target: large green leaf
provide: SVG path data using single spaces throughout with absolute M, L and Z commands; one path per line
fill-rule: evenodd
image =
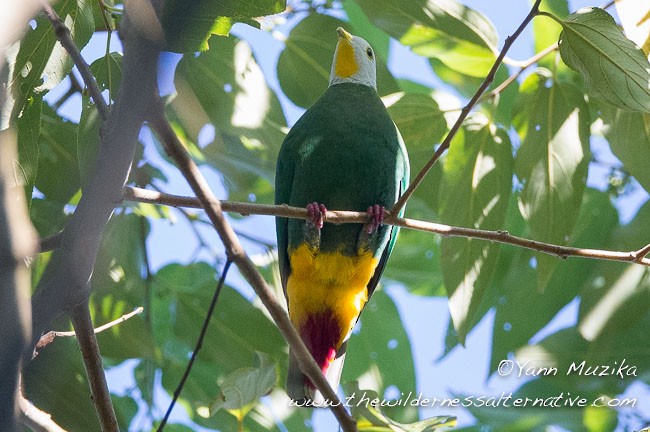
M 219 394 L 219 383 L 230 373 L 244 365 L 252 363 L 256 351 L 267 353 L 276 363 L 287 364 L 286 345 L 274 324 L 259 310 L 232 288 L 224 286 L 207 331 L 207 336 L 192 371 L 192 379 L 187 381 L 181 400 L 186 403 L 186 408 L 192 420 L 205 427 L 233 430 L 237 427 L 233 415 L 221 410 L 213 417 L 209 417 L 209 405 Z M 174 264 L 161 268 L 153 279 L 152 315 L 155 340 L 162 353 L 162 385 L 171 394 L 177 385 L 185 369 L 190 353 L 194 348 L 210 302 L 217 284 L 215 270 L 203 262 L 186 266 Z M 252 430 L 265 430 L 255 421 L 251 420 Z
M 185 55 L 177 67 L 175 81 L 178 95 L 172 102 L 172 107 L 188 138 L 197 144 L 200 131 L 208 121 L 215 127 L 215 140 L 202 149 L 208 162 L 218 169 L 224 177 L 231 199 L 248 200 L 250 194 L 255 193 L 260 201 L 272 201 L 272 183 L 274 176 L 277 153 L 286 133 L 286 122 L 279 102 L 275 94 L 268 86 L 262 71 L 256 62 L 248 43 L 234 38 L 223 38 L 215 36 L 210 41 L 211 49 L 197 56 Z
M 516 156 L 515 172 L 524 185 L 520 198 L 520 209 L 530 227 L 533 239 L 558 244 L 566 244 L 570 239 L 578 216 L 590 158 L 588 109 L 581 93 L 571 86 L 555 82 L 547 76 L 545 70 L 539 70 L 522 83 L 521 94 L 515 114 L 514 122 L 522 142 Z M 537 253 L 538 288 L 543 289 L 559 260 L 547 255 Z
M 444 113 L 440 110 L 437 103 L 431 94 L 398 92 L 384 97 L 383 99 L 393 120 L 400 131 L 408 150 L 412 173 L 418 173 L 433 154 L 434 146 L 440 142 L 447 129 Z M 438 193 L 440 173 L 440 168 L 434 167 L 417 190 L 407 206 L 408 217 L 432 220 L 434 212 L 438 209 Z
M 45 195 L 48 200 L 58 203 L 62 206 L 68 203 L 79 190 L 80 186 L 80 177 L 77 158 L 76 139 L 78 125 L 63 119 L 50 107 L 44 103 L 42 108 L 41 123 L 41 131 L 39 143 L 39 164 L 35 184 L 36 188 Z
M 534 255 L 532 251 L 519 248 L 503 248 L 497 267 L 497 276 L 493 282 L 500 289 L 493 329 L 490 371 L 495 371 L 500 361 L 508 358 L 508 353 L 528 344 L 529 340 L 540 330 L 567 304 L 576 296 L 591 277 L 597 265 L 596 261 L 580 259 L 571 259 L 561 263 L 543 292 L 534 289 L 535 281 L 535 270 L 529 265 Z M 610 201 L 608 194 L 588 188 L 585 194 L 571 245 L 576 247 L 595 248 L 603 248 L 611 231 L 618 221 L 618 216 Z M 510 232 L 517 235 L 526 234 L 513 229 L 508 225 Z M 516 224 L 522 225 L 523 221 Z
M 650 114 L 626 111 L 602 104 L 600 111 L 604 126 L 603 131 L 613 153 L 623 162 L 625 170 L 635 177 L 641 186 L 650 192 L 650 172 L 647 161 L 650 156 Z
M 294 27 L 286 40 L 285 48 L 280 55 L 277 68 L 278 78 L 281 87 L 286 96 L 296 105 L 306 108 L 310 106 L 324 93 L 328 86 L 331 66 L 337 42 L 337 34 L 336 29 L 340 27 L 349 28 L 347 23 L 327 15 L 311 14 Z M 382 59 L 377 57 L 377 88 L 380 95 L 385 95 L 398 91 L 397 84 Z
M 148 307 L 145 256 L 146 258 L 145 241 L 149 233 L 149 223 L 147 219 L 133 214 L 116 214 L 108 221 L 100 248 L 98 252 L 91 282 L 93 288 L 90 303 L 93 320 L 97 326 L 115 320 L 141 306 Z M 115 363 L 132 358 L 151 359 L 154 355 L 153 337 L 149 325 L 143 317 L 151 313 L 148 309 L 145 314 L 133 317 L 124 323 L 114 326 L 98 335 L 98 340 L 104 357 Z
M 453 0 L 429 0 L 402 2 L 398 4 L 390 0 L 355 0 L 372 22 L 405 45 L 411 47 L 416 54 L 439 59 L 449 67 L 465 74 L 476 77 L 486 76 L 494 61 L 497 42 L 496 30 L 490 21 L 479 13 Z
M 365 387 L 370 387 L 381 395 L 385 393 L 386 389 L 393 386 L 400 392 L 407 393 L 416 387 L 416 382 L 412 351 L 408 336 L 404 328 L 398 311 L 391 298 L 382 291 L 376 291 L 361 315 L 361 330 L 353 334 L 349 340 L 342 382 L 357 380 L 364 376 L 363 383 Z M 393 407 L 384 409 L 389 417 L 406 422 L 417 420 L 417 410 L 413 407 Z
M 411 294 L 427 296 L 445 296 L 439 258 L 440 252 L 440 239 L 433 234 L 414 230 L 401 230 L 397 242 L 386 267 L 383 277 L 405 285 Z
M 591 341 L 602 337 L 608 334 L 616 337 L 617 333 L 624 331 L 644 319 L 650 309 L 650 272 L 647 267 L 636 264 L 626 264 L 607 262 L 601 262 L 590 283 L 583 291 L 578 327 L 582 336 Z M 650 201 L 639 210 L 634 220 L 627 225 L 620 228 L 613 233 L 611 242 L 606 246 L 614 250 L 638 250 L 650 239 Z
M 162 22 L 168 50 L 183 53 L 208 50 L 209 39 L 212 34 L 227 35 L 235 22 L 243 22 L 258 27 L 260 26 L 252 18 L 275 14 L 283 11 L 286 6 L 286 0 L 264 0 L 250 1 L 228 0 L 173 0 L 165 2 Z
M 16 102 L 14 108 L 14 119 L 20 114 L 24 105 L 32 93 L 41 93 L 50 90 L 63 80 L 72 69 L 73 63 L 63 47 L 57 40 L 54 29 L 48 19 L 40 16 L 36 21 L 36 27 L 29 30 L 20 43 L 20 49 L 16 58 L 13 71 L 13 76 L 10 84 L 13 88 L 13 97 Z M 63 0 L 53 5 L 56 11 L 69 30 L 77 47 L 81 49 L 86 45 L 95 30 L 91 4 L 90 0 Z
M 109 101 L 114 101 L 117 96 L 122 77 L 122 54 L 115 52 L 107 53 L 93 62 L 90 66 L 90 68 L 96 80 L 100 90 L 108 90 L 109 94 Z
M 565 63 L 582 75 L 589 93 L 617 107 L 628 110 L 650 112 L 650 63 L 641 49 L 624 36 L 612 17 L 600 8 L 584 8 L 561 21 L 563 29 L 560 39 L 560 53 Z
M 473 122 L 468 123 L 452 142 L 444 164 L 442 183 L 440 190 L 440 217 L 442 222 L 471 228 L 492 230 L 503 229 L 512 183 L 513 162 L 511 145 L 507 133 L 482 119 L 474 118 Z M 475 239 L 457 238 L 444 238 L 441 242 L 441 265 L 448 297 L 451 315 L 461 343 L 475 322 L 474 316 L 493 275 L 499 248 L 498 244 Z
M 88 383 L 76 339 L 72 337 L 59 337 L 45 347 L 39 350 L 38 356 L 24 367 L 22 376 L 25 389 L 25 396 L 40 409 L 51 415 L 54 421 L 66 430 L 91 431 L 99 430 L 98 420 L 91 399 Z M 61 322 L 56 322 L 54 328 L 63 329 Z

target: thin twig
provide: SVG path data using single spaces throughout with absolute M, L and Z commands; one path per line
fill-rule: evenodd
M 75 331 L 50 331 L 42 335 L 35 347 L 33 357 L 34 358 L 38 355 L 38 351 L 52 342 L 53 342 L 56 337 L 72 337 L 76 336 Z M 144 308 L 142 307 L 138 307 L 131 312 L 126 314 L 112 321 L 94 329 L 94 333 L 96 334 L 100 333 L 129 319 L 134 316 L 143 312 Z
M 643 263 L 644 260 L 647 255 L 650 254 L 650 244 L 648 244 L 634 253 L 635 256 L 636 254 L 636 257 L 634 261 L 638 263 Z
M 95 103 L 99 113 L 103 120 L 108 119 L 109 111 L 107 105 L 103 98 L 101 91 L 88 65 L 82 56 L 71 36 L 70 31 L 65 25 L 52 6 L 48 2 L 43 2 L 43 8 L 47 17 L 50 21 L 55 31 L 55 35 L 73 61 L 79 71 L 91 97 Z
M 494 231 L 460 227 L 406 218 L 400 218 L 387 214 L 384 220 L 384 224 L 438 234 L 447 237 L 458 237 L 473 238 L 517 246 L 548 254 L 560 258 L 577 257 L 635 263 L 650 267 L 650 258 L 645 257 L 650 251 L 650 244 L 637 251 L 613 251 L 563 246 L 529 239 L 512 235 L 502 230 Z M 303 208 L 291 207 L 287 205 L 271 205 L 225 201 L 221 201 L 221 207 L 223 211 L 249 215 L 253 214 L 274 216 L 299 219 L 307 219 L 307 210 Z M 184 206 L 194 208 L 201 208 L 201 203 L 197 198 L 178 196 L 138 188 L 126 187 L 123 199 L 162 205 L 176 206 Z M 343 211 L 327 211 L 325 217 L 328 223 L 338 224 L 347 223 L 366 223 L 368 217 L 366 212 Z M 645 256 L 640 256 L 645 250 Z
M 74 307 L 70 315 L 76 334 L 91 392 L 91 399 L 93 403 L 102 428 L 102 432 L 119 432 L 119 428 L 115 414 L 105 376 L 101 357 L 89 309 L 87 303 L 82 303 Z
M 157 432 L 162 432 L 177 401 L 183 388 L 198 354 L 203 345 L 203 341 L 207 332 L 208 326 L 216 305 L 232 261 L 227 260 L 218 283 L 204 320 L 195 348 L 187 365 L 183 375 L 178 385 L 173 394 L 173 397 L 161 422 L 157 429 Z
M 304 344 L 300 336 L 292 324 L 286 312 L 254 264 L 245 252 L 234 231 L 223 215 L 221 204 L 212 191 L 203 175 L 178 138 L 165 116 L 163 103 L 160 99 L 152 108 L 150 116 L 150 125 L 158 136 L 166 151 L 175 161 L 201 203 L 219 235 L 224 245 L 229 260 L 236 264 L 243 277 L 247 280 L 269 312 L 284 337 L 297 357 L 300 368 L 323 395 L 332 404 L 331 409 L 344 432 L 357 430 L 355 421 L 347 411 L 335 392 L 330 386 L 311 354 Z
M 52 419 L 50 414 L 39 409 L 35 406 L 21 394 L 19 396 L 20 418 L 20 422 L 35 432 L 66 432 L 66 430 L 62 428 Z
M 421 184 L 425 177 L 440 157 L 449 147 L 452 140 L 469 114 L 477 103 L 479 99 L 493 81 L 497 71 L 509 49 L 528 24 L 539 12 L 539 6 L 542 0 L 536 0 L 530 11 L 520 25 L 512 35 L 506 38 L 504 45 L 487 76 L 470 101 L 462 108 L 461 113 L 441 144 L 431 158 L 420 171 L 404 193 L 391 209 L 389 214 L 398 214 L 401 209 L 405 206 L 417 187 Z
M 554 43 L 548 47 L 526 60 L 522 62 L 520 67 L 518 71 L 509 77 L 505 80 L 497 87 L 488 93 L 483 95 L 481 98 L 481 100 L 492 98 L 498 95 L 506 88 L 516 80 L 517 80 L 522 73 L 532 65 L 536 63 L 544 57 L 549 54 L 558 49 L 559 47 L 558 43 Z

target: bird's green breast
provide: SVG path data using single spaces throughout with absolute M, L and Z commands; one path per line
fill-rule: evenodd
M 276 182 L 280 191 L 284 190 L 291 191 L 285 197 L 277 196 L 276 203 L 285 202 L 292 206 L 303 207 L 314 201 L 325 204 L 329 210 L 343 210 L 366 211 L 367 207 L 376 204 L 389 208 L 396 200 L 400 181 L 407 169 L 395 126 L 375 90 L 366 86 L 355 84 L 338 84 L 330 87 L 326 92 L 295 125 L 285 141 L 281 150 Z M 359 224 L 338 225 L 326 224 L 322 231 L 320 250 L 341 252 L 346 255 L 356 254 L 356 241 L 363 226 Z M 292 250 L 302 244 L 304 233 L 304 221 L 292 220 L 288 223 L 288 249 Z M 380 254 L 387 240 L 387 230 L 382 228 L 376 249 Z

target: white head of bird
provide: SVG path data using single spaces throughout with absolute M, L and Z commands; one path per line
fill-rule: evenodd
M 376 61 L 374 52 L 371 46 L 362 38 L 352 35 L 340 27 L 337 28 L 338 40 L 332 66 L 329 84 L 330 86 L 342 83 L 353 83 L 366 85 L 376 89 Z

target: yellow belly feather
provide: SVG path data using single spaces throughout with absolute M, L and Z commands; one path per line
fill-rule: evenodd
M 329 310 L 334 313 L 343 332 L 339 341 L 340 345 L 354 325 L 360 313 L 368 299 L 367 285 L 374 272 L 378 262 L 371 252 L 365 252 L 359 255 L 350 257 L 337 252 L 324 252 L 314 251 L 304 243 L 290 253 L 291 272 L 287 284 L 287 290 L 290 318 L 296 327 L 300 328 L 308 316 Z

